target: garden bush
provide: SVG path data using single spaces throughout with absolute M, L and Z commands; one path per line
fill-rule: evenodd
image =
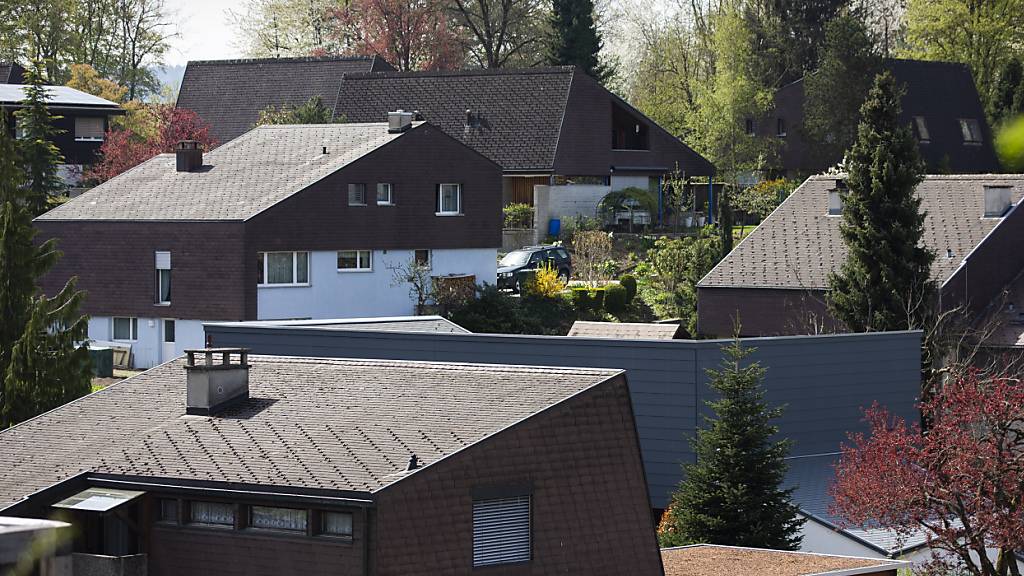
M 533 207 L 525 203 L 512 203 L 507 205 L 503 208 L 504 220 L 504 227 L 507 229 L 528 228 L 532 228 L 534 215 Z
M 627 291 L 627 302 L 631 302 L 635 297 L 637 293 L 637 282 L 636 277 L 630 274 L 625 274 L 619 279 L 620 285 Z
M 604 293 L 604 307 L 606 311 L 616 316 L 620 315 L 626 311 L 629 301 L 627 289 L 621 285 L 613 285 L 606 286 Z

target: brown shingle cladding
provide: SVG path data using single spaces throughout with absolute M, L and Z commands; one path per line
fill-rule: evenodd
M 828 273 L 837 268 L 846 257 L 846 249 L 839 232 L 840 217 L 827 215 L 829 190 L 835 187 L 835 177 L 817 176 L 808 179 L 699 283 L 700 287 L 825 289 Z M 1013 186 L 1012 201 L 1019 202 L 1024 192 L 1024 177 L 1013 175 L 955 175 L 951 176 L 927 176 L 917 189 L 922 211 L 926 212 L 924 243 L 937 254 L 932 267 L 933 278 L 942 283 L 954 273 L 968 255 L 1003 219 L 982 217 L 984 205 L 984 185 Z M 953 258 L 947 257 L 947 250 L 952 250 Z
M 570 329 L 568 336 L 602 338 L 627 339 L 645 339 L 668 340 L 682 337 L 681 325 L 666 323 L 628 323 L 575 321 Z
M 379 57 L 328 57 L 324 58 L 294 58 L 205 61 L 191 61 L 187 64 L 176 106 L 194 111 L 211 125 L 213 135 L 223 144 L 252 128 L 258 119 L 260 112 L 269 106 L 296 105 L 303 103 L 318 95 L 326 107 L 332 106 L 345 73 L 390 70 L 390 66 Z M 384 117 L 376 117 L 372 121 L 381 121 Z
M 185 376 L 182 360 L 172 361 L 0 433 L 0 509 L 38 490 L 85 471 L 118 475 L 346 491 L 374 492 L 402 478 L 411 452 L 427 466 L 515 423 L 622 373 L 615 370 L 538 368 L 392 361 L 363 361 L 251 356 L 250 401 L 214 417 L 185 416 Z

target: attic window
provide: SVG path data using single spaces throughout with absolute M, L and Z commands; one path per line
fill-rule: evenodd
M 914 130 L 918 140 L 923 143 L 928 143 L 930 140 L 930 135 L 925 118 L 922 116 L 913 116 L 913 122 Z
M 982 141 L 982 134 L 978 120 L 973 118 L 963 119 L 962 117 L 959 121 L 964 144 L 980 144 Z
M 649 150 L 648 128 L 647 124 L 639 117 L 617 103 L 613 102 L 612 107 L 612 149 L 617 150 Z

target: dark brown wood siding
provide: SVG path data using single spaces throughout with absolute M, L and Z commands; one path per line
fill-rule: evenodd
M 510 203 L 522 203 L 534 206 L 534 186 L 539 185 L 548 185 L 551 177 L 545 176 L 539 177 L 505 177 L 509 185 L 510 197 Z
M 56 237 L 63 255 L 54 268 L 42 278 L 43 293 L 56 294 L 72 276 L 78 276 L 78 287 L 88 292 L 81 311 L 93 316 L 125 315 L 143 317 L 166 317 L 203 320 L 244 320 L 243 252 L 244 232 L 241 222 L 135 222 L 103 221 L 37 221 L 37 242 Z M 156 306 L 155 251 L 171 251 L 172 303 L 167 306 Z
M 698 331 L 701 336 L 714 337 L 730 337 L 734 335 L 736 322 L 740 325 L 740 336 L 762 336 L 793 335 L 836 332 L 838 326 L 827 310 L 824 291 L 753 288 L 702 288 L 698 288 Z
M 382 491 L 378 496 L 374 542 L 376 573 L 381 576 L 458 575 L 473 573 L 472 506 L 474 490 L 532 485 L 532 559 L 527 563 L 491 566 L 479 571 L 494 575 L 585 574 L 592 576 L 629 574 L 641 576 L 662 574 L 636 432 L 625 379 L 620 376 L 444 460 Z

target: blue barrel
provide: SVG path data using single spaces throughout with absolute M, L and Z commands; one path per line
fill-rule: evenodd
M 561 224 L 560 219 L 556 218 L 549 219 L 548 235 L 556 237 L 560 235 Z

